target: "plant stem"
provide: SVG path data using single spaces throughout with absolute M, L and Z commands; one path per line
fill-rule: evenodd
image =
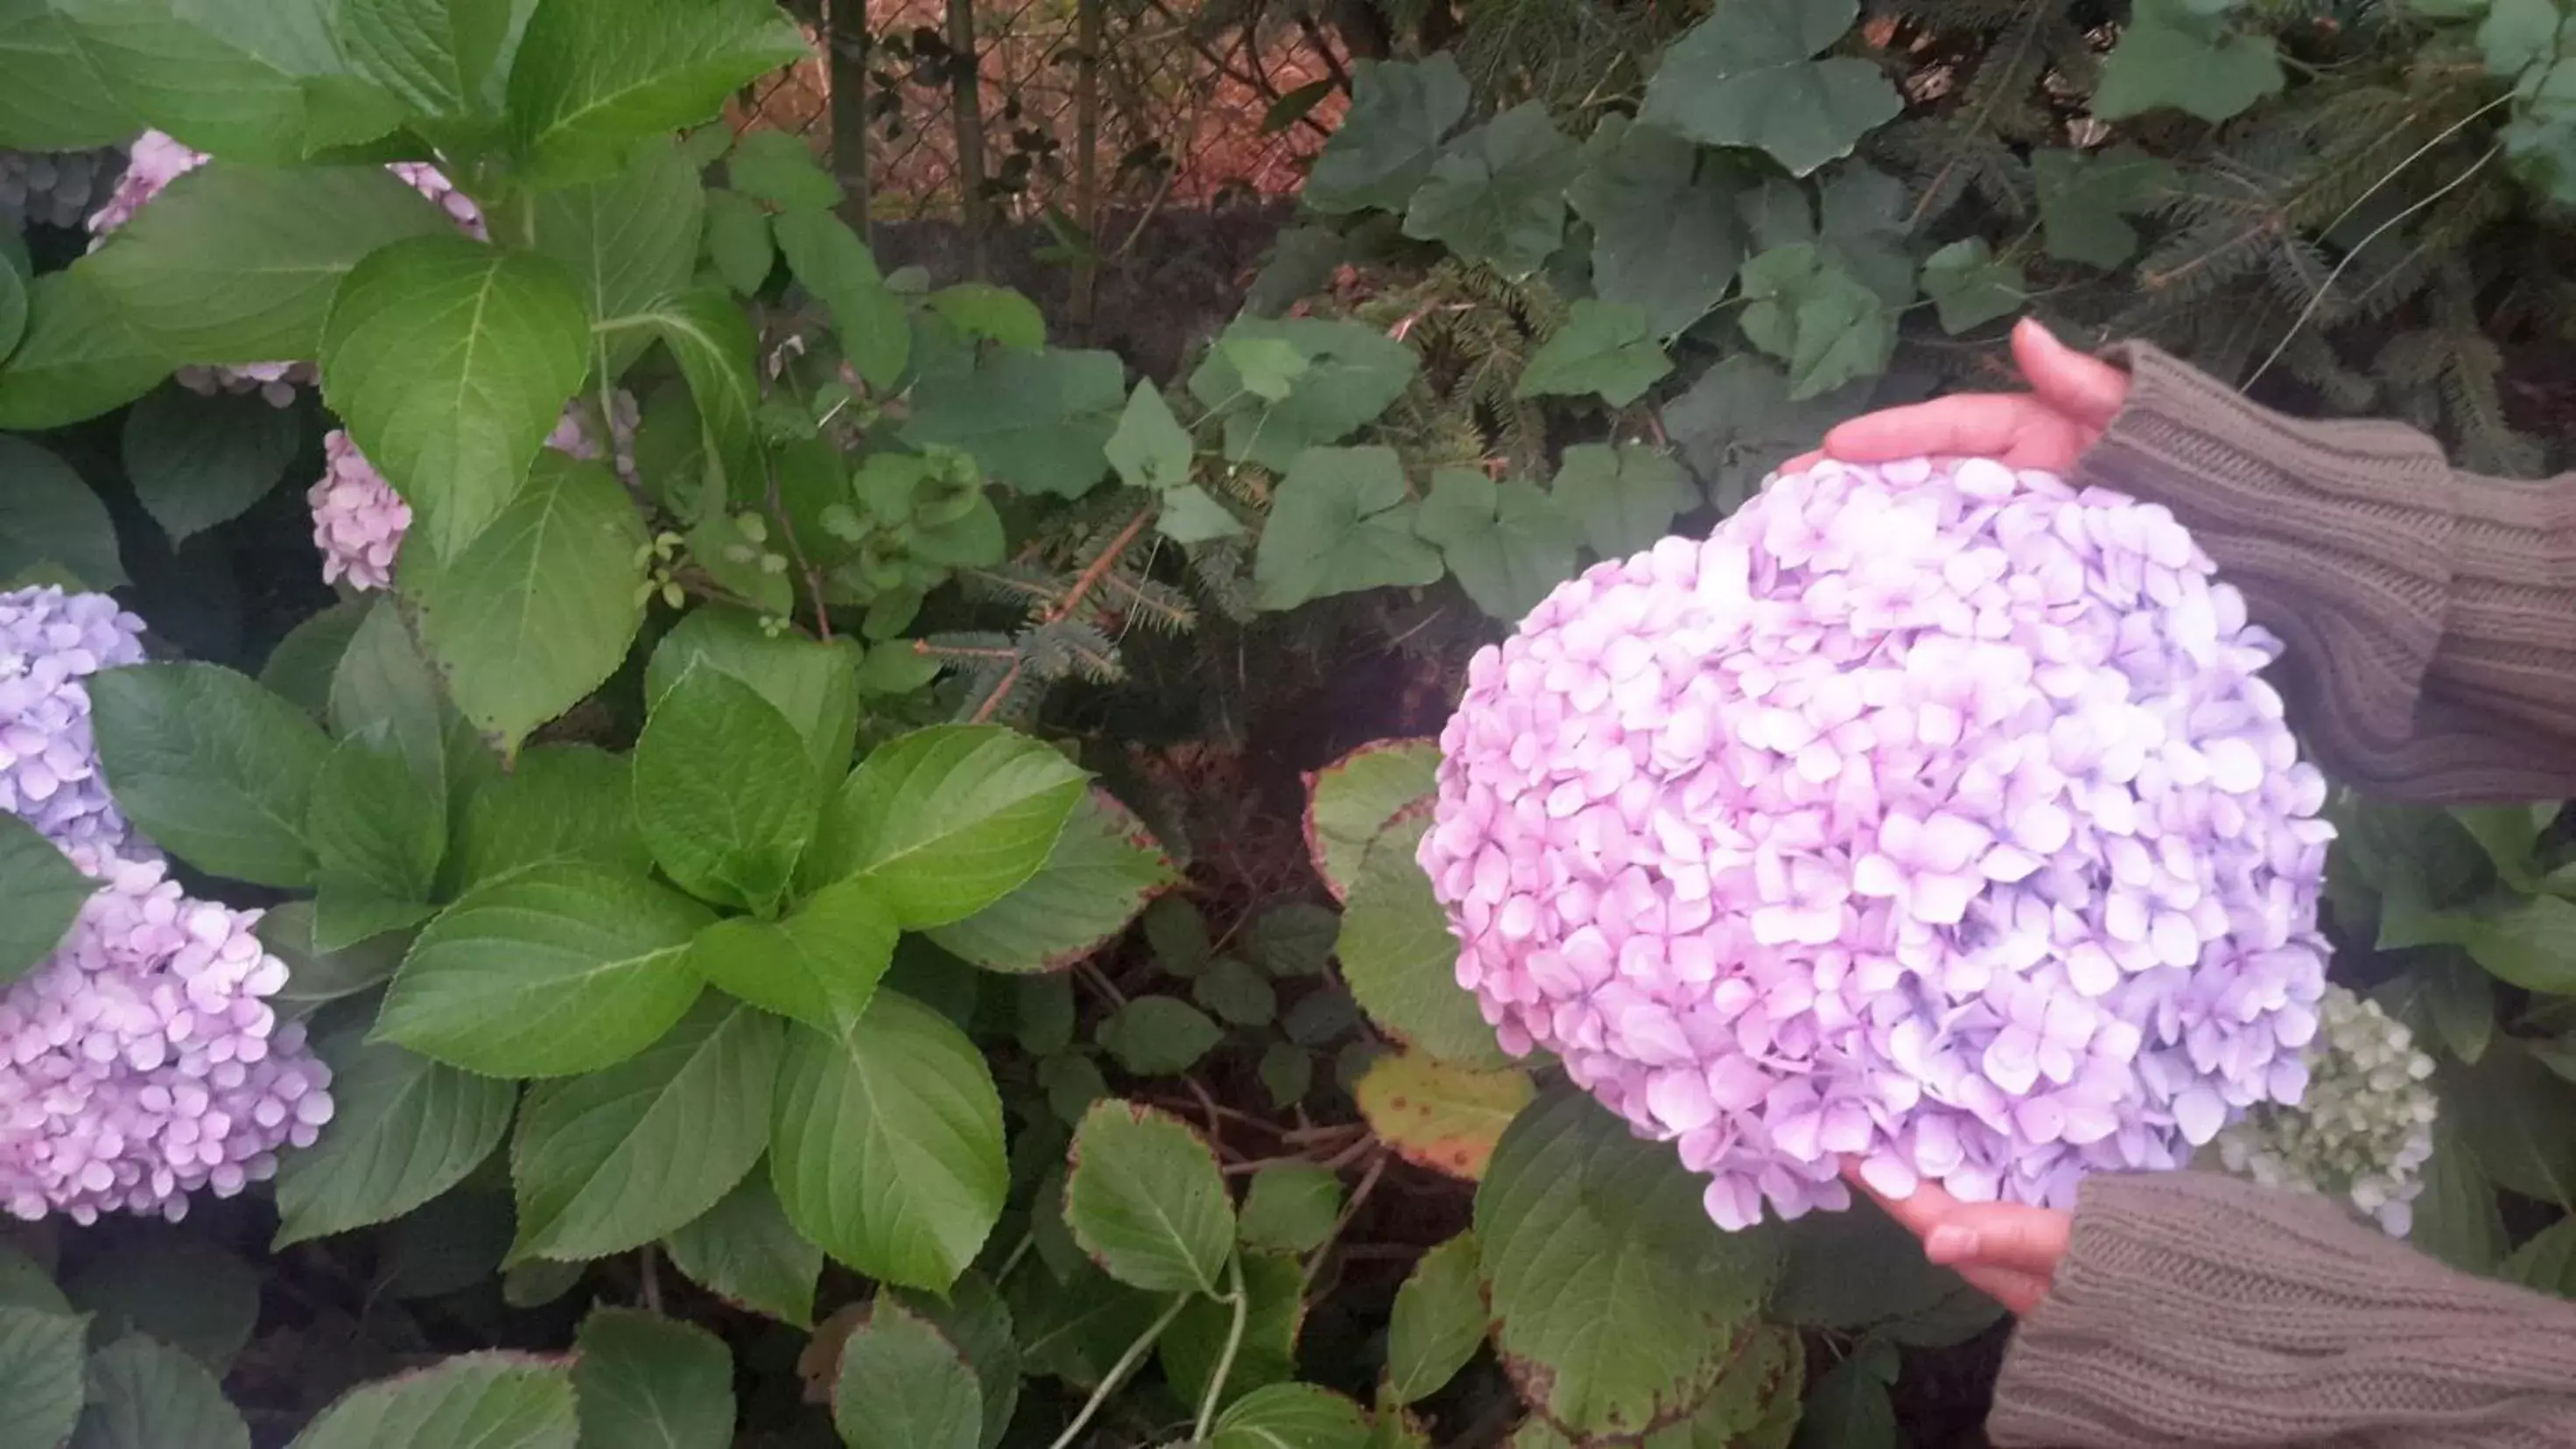
M 1189 1301 L 1188 1295 L 1176 1295 L 1172 1303 L 1123 1353 L 1088 1398 L 1074 1419 L 1052 1443 L 1049 1449 L 1069 1449 L 1106 1401 L 1134 1370 Z
M 1241 1253 L 1237 1251 L 1228 1256 L 1229 1296 L 1233 1309 L 1232 1320 L 1222 1353 L 1217 1361 L 1198 1409 L 1191 1437 L 1192 1442 L 1205 1441 L 1210 1431 L 1223 1391 L 1240 1348 L 1248 1317 L 1248 1295 L 1241 1267 Z

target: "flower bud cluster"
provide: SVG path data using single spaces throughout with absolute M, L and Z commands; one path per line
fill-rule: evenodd
M 1985 460 L 1915 461 L 1784 475 L 1703 541 L 1676 537 L 1560 586 L 1507 641 L 1474 657 L 1464 700 L 1444 733 L 1436 813 L 1418 854 L 1461 946 L 1456 971 L 1509 1051 L 1552 1050 L 1576 1081 L 1709 1178 L 1707 1211 L 1728 1229 L 1844 1203 L 1843 1162 L 1892 1195 L 1933 1180 L 1961 1198 L 2066 1205 L 2090 1170 L 2176 1168 L 2250 1106 L 2299 1100 L 2325 980 L 2315 909 L 2331 827 L 2317 817 L 2326 782 L 2297 756 L 2279 695 L 2257 676 L 2278 649 L 2168 511 Z
M 2412 1225 L 2412 1204 L 2424 1188 L 2422 1171 L 2432 1154 L 2436 1098 L 2429 1081 L 2436 1063 L 2414 1047 L 2409 1030 L 2373 1003 L 2339 986 L 2329 986 L 2320 1006 L 2321 1030 L 2307 1050 L 2308 1088 L 2298 1107 L 2260 1105 L 2221 1133 L 2213 1147 L 2227 1171 L 2268 1186 L 2297 1185 L 2344 1202 L 2394 1236 L 2406 1236 Z
M 59 152 L 0 150 L 0 230 L 17 231 L 30 224 L 69 229 L 79 227 L 95 201 L 110 188 L 122 164 L 122 154 L 113 148 Z

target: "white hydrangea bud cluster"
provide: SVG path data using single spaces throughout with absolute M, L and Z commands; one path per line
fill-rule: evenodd
M 116 147 L 62 152 L 0 150 L 0 228 L 16 230 L 31 224 L 71 229 L 80 226 L 89 209 L 114 182 L 123 164 L 123 155 Z
M 2393 1236 L 2405 1237 L 2412 1225 L 2412 1202 L 2423 1190 L 2422 1168 L 2430 1160 L 2437 1101 L 2428 1081 L 2436 1065 L 2415 1047 L 2409 1030 L 2373 1003 L 2340 986 L 2329 986 L 2319 1006 L 2320 1031 L 2307 1050 L 2309 1084 L 2299 1106 L 2261 1105 L 2219 1135 L 2213 1146 L 2227 1171 L 2264 1185 L 2302 1187 L 2349 1204 Z

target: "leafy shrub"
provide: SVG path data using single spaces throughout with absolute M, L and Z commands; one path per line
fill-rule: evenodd
M 1454 53 L 1372 64 L 1246 308 L 1174 378 L 1136 380 L 1113 354 L 1058 346 L 1019 293 L 883 270 L 804 148 L 703 127 L 733 89 L 804 52 L 800 33 L 759 0 L 346 0 L 229 8 L 166 0 L 0 0 L 0 145 L 90 151 L 155 131 L 205 154 L 90 246 L 59 205 L 0 258 L 1 587 L 121 592 L 153 646 L 79 685 L 112 803 L 191 895 L 260 911 L 275 1015 L 328 1063 L 332 1119 L 262 1187 L 200 1198 L 187 1223 L 36 1224 L 0 1257 L 0 1397 L 31 1444 L 683 1444 L 1408 1444 L 1456 1438 L 1760 1445 L 1887 1442 L 1899 1356 L 1985 1333 L 1995 1311 L 1864 1214 L 1721 1235 L 1679 1165 L 1535 1063 L 1513 1063 L 1454 982 L 1455 949 L 1413 850 L 1464 657 L 1576 569 L 1704 522 L 1839 415 L 1981 372 L 2007 315 L 2153 334 L 2313 408 L 2393 411 L 2442 428 L 2472 466 L 2545 464 L 2507 364 L 2574 317 L 2547 213 L 2568 191 L 2563 41 L 2546 0 L 2090 7 L 1946 0 L 1743 0 L 1712 16 L 1530 0 L 1472 24 Z M 2454 1263 L 2567 1286 L 2568 1095 L 2567 843 L 2550 809 L 2403 814 L 2348 803 L 2334 886 L 2346 975 L 2443 1056 L 2436 1085 L 2498 1106 L 2439 1123 L 2414 1239 Z M 0 834 L 0 966 L 35 993 L 90 889 L 42 837 Z

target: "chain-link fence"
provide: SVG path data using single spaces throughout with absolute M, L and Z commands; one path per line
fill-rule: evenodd
M 1322 32 L 1309 26 L 1196 21 L 1160 0 L 1103 0 L 1096 88 L 1093 215 L 1083 217 L 1078 140 L 1084 119 L 1080 0 L 978 0 L 973 12 L 975 81 L 982 124 L 984 193 L 1005 221 L 1053 217 L 1079 226 L 1114 214 L 1225 203 L 1232 194 L 1270 198 L 1292 191 L 1338 114 L 1343 98 L 1331 83 L 1340 66 Z M 950 44 L 943 0 L 900 0 L 872 6 L 866 53 L 830 67 L 820 58 L 757 83 L 735 107 L 737 125 L 795 131 L 827 155 L 834 147 L 831 88 L 835 74 L 862 83 L 872 215 L 890 221 L 958 217 L 964 200 L 956 104 L 957 50 Z

